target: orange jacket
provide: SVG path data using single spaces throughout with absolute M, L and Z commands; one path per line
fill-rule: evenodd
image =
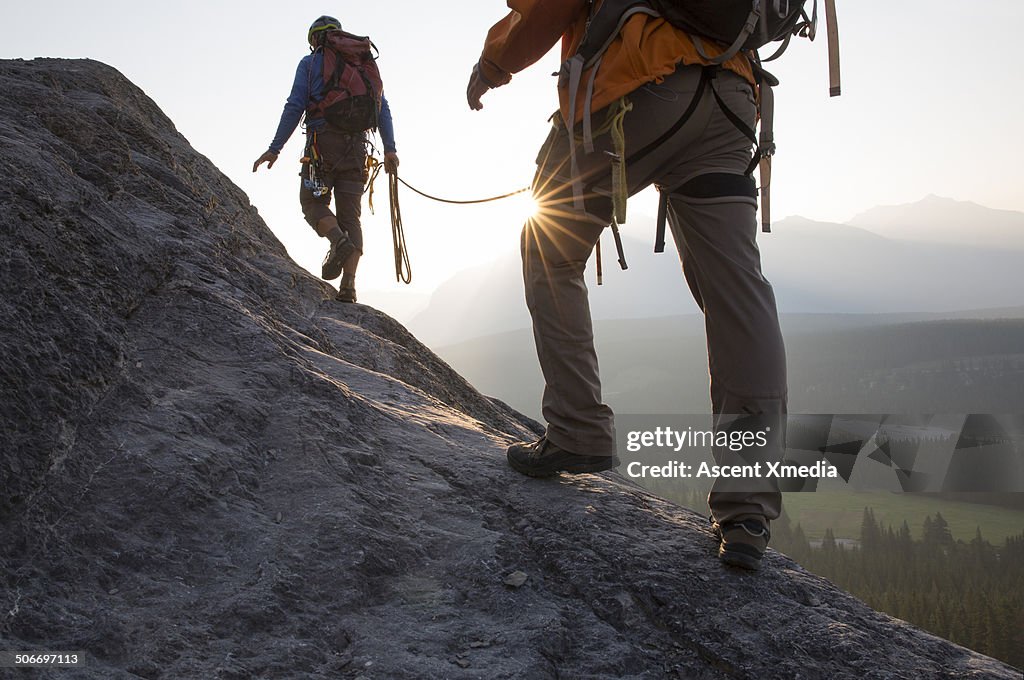
M 588 14 L 588 3 L 584 0 L 508 0 L 507 5 L 512 11 L 489 30 L 480 61 L 481 75 L 492 84 L 502 85 L 510 81 L 512 75 L 533 64 L 549 51 L 561 36 L 563 61 L 574 54 L 583 34 Z M 690 36 L 662 19 L 638 13 L 629 19 L 602 59 L 595 81 L 592 110 L 596 111 L 644 84 L 653 81 L 658 82 L 676 69 L 677 64 L 708 64 L 699 55 Z M 748 58 L 738 54 L 722 65 L 755 83 Z M 712 57 L 724 51 L 713 42 L 704 40 L 705 51 Z M 564 117 L 568 109 L 568 93 L 560 88 L 560 106 Z M 575 117 L 576 122 L 582 118 L 583 102 L 579 101 Z

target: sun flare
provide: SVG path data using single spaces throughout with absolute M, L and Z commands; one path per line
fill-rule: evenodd
M 539 211 L 539 206 L 533 195 L 529 190 L 512 197 L 511 202 L 513 209 L 517 215 L 521 215 L 523 221 L 536 216 Z

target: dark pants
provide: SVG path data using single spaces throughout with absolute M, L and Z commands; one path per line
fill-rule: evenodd
M 755 113 L 753 89 L 742 77 L 720 70 L 704 88 L 689 119 L 678 124 L 700 88 L 702 69 L 697 66 L 682 66 L 662 83 L 642 86 L 628 96 L 633 108 L 625 117 L 627 181 L 630 196 L 653 183 L 670 191 L 669 221 L 687 284 L 704 313 L 708 341 L 712 407 L 715 414 L 768 414 L 783 432 L 786 407 L 786 359 L 772 287 L 762 274 L 756 238 L 756 199 L 744 174 L 751 157 L 751 144 L 716 103 L 711 86 L 730 110 L 753 128 Z M 578 166 L 586 201 L 582 211 L 574 207 L 569 156 L 570 140 L 564 126 L 555 126 L 541 150 L 533 192 L 540 209 L 522 231 L 522 251 L 526 300 L 532 316 L 537 353 L 545 379 L 542 412 L 547 422 L 547 437 L 561 448 L 581 454 L 609 454 L 614 450 L 613 414 L 602 398 L 584 270 L 599 236 L 611 219 L 609 134 L 597 137 L 595 153 L 585 154 L 577 144 Z M 720 522 L 754 516 L 774 520 L 781 511 L 781 495 L 770 481 L 755 491 L 731 490 L 728 479 L 716 481 L 709 500 L 713 516 Z M 722 185 L 738 187 L 734 193 L 720 191 Z M 594 112 L 595 124 L 601 121 L 605 112 Z
M 363 250 L 363 237 L 360 221 L 363 189 L 367 178 L 365 139 L 362 133 L 353 135 L 327 128 L 315 133 L 317 146 L 321 159 L 320 179 L 328 191 L 320 196 L 314 196 L 312 190 L 303 183 L 300 187 L 300 202 L 305 220 L 315 229 L 324 217 L 335 217 L 339 227 L 346 232 L 359 251 Z M 308 166 L 303 164 L 301 174 L 304 180 L 308 175 Z M 332 193 L 335 199 L 335 213 L 330 208 Z

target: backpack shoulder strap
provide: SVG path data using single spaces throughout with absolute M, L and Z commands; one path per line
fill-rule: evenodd
M 754 2 L 751 12 L 739 34 L 732 44 L 721 54 L 713 57 L 708 55 L 699 36 L 695 34 L 689 34 L 699 55 L 711 64 L 720 65 L 727 61 L 740 52 L 748 38 L 754 33 L 760 21 L 761 15 L 761 7 L 759 2 Z
M 590 17 L 582 40 L 575 54 L 583 57 L 584 69 L 590 68 L 597 62 L 617 36 L 626 22 L 635 14 L 646 14 L 650 16 L 662 16 L 645 0 L 604 0 L 598 10 Z
M 598 9 L 589 18 L 584 36 L 575 54 L 563 63 L 558 73 L 560 86 L 566 87 L 568 94 L 568 115 L 563 118 L 568 134 L 573 135 L 576 108 L 584 71 L 593 68 L 594 72 L 585 93 L 583 130 L 584 134 L 584 148 L 589 153 L 593 151 L 592 126 L 589 117 L 594 75 L 601 59 L 628 19 L 637 14 L 647 14 L 651 16 L 661 15 L 644 0 L 604 0 Z M 576 210 L 584 210 L 581 182 L 573 181 L 573 205 Z M 570 144 L 570 172 L 574 178 L 578 173 L 578 164 L 575 145 Z

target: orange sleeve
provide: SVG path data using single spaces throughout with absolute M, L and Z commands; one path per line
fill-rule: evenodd
M 486 80 L 497 85 L 506 84 L 511 78 L 511 74 L 519 72 L 537 61 L 548 52 L 569 29 L 576 23 L 587 4 L 586 0 L 508 0 L 507 5 L 512 11 L 489 30 L 481 57 L 480 66 L 482 74 Z

